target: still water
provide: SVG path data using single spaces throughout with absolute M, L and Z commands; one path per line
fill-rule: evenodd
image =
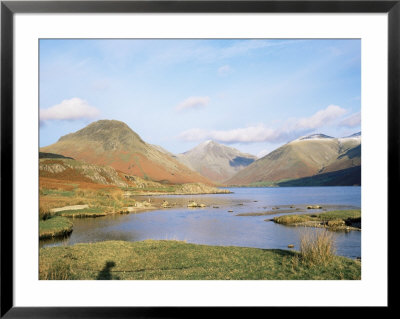
M 274 214 L 266 216 L 235 216 L 242 213 L 253 213 L 269 211 L 278 206 L 282 210 L 294 205 L 309 214 L 304 206 L 315 204 L 321 205 L 328 209 L 348 209 L 361 207 L 361 187 L 283 187 L 281 188 L 228 188 L 234 193 L 230 194 L 196 195 L 173 195 L 157 197 L 184 207 L 155 210 L 137 214 L 107 216 L 98 218 L 74 219 L 74 229 L 70 237 L 62 240 L 40 242 L 41 247 L 56 245 L 67 245 L 108 240 L 117 240 L 138 241 L 149 239 L 183 240 L 189 243 L 215 245 L 287 249 L 288 244 L 295 244 L 295 249 L 299 249 L 300 236 L 305 232 L 314 231 L 321 231 L 321 229 L 283 226 L 267 220 L 285 213 L 274 210 Z M 353 258 L 361 256 L 361 231 L 351 231 L 349 232 L 333 232 L 336 244 L 337 254 Z M 186 208 L 186 203 L 190 200 L 194 200 L 199 203 L 205 203 L 208 207 L 203 208 Z M 143 196 L 138 200 L 147 200 L 149 196 Z

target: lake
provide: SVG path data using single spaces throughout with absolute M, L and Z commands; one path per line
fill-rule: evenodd
M 181 206 L 185 206 L 191 200 L 206 204 L 206 208 L 188 208 L 184 207 L 163 209 L 140 213 L 124 215 L 115 215 L 97 218 L 73 219 L 74 227 L 72 234 L 67 238 L 60 240 L 40 241 L 40 247 L 59 245 L 68 245 L 108 240 L 116 240 L 139 241 L 148 239 L 163 240 L 183 240 L 189 243 L 230 246 L 252 247 L 270 249 L 287 249 L 289 244 L 295 245 L 294 249 L 299 249 L 300 236 L 305 232 L 320 231 L 322 229 L 283 226 L 266 220 L 283 214 L 278 211 L 286 209 L 291 205 L 301 208 L 306 214 L 311 212 L 303 208 L 307 205 L 321 205 L 328 210 L 335 209 L 361 208 L 361 187 L 281 187 L 279 188 L 228 188 L 233 194 L 191 195 L 170 195 L 156 196 Z M 361 256 L 361 231 L 351 231 L 349 232 L 333 232 L 338 255 L 354 258 Z M 265 216 L 235 216 L 242 213 L 253 213 L 269 211 L 277 207 L 273 214 Z M 140 196 L 139 200 L 150 199 L 154 196 Z

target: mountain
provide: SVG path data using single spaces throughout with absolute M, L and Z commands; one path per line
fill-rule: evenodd
M 223 145 L 210 140 L 200 144 L 194 148 L 182 154 L 178 154 L 177 158 L 180 162 L 204 176 L 213 181 L 219 183 L 223 182 L 231 177 L 239 171 L 256 160 L 256 156 L 249 154 L 243 153 L 234 148 Z
M 149 180 L 166 183 L 194 183 L 199 182 L 207 184 L 212 184 L 209 180 L 185 166 L 167 153 L 154 146 L 143 141 L 139 135 L 132 130 L 129 126 L 122 122 L 113 120 L 101 120 L 92 123 L 77 132 L 66 135 L 62 137 L 55 143 L 40 149 L 41 152 L 54 153 L 73 158 L 85 162 L 99 165 L 110 166 L 124 173 L 144 178 L 145 180 Z
M 322 134 L 315 134 L 301 137 L 282 146 L 260 159 L 251 164 L 239 172 L 226 182 L 229 185 L 243 185 L 269 183 L 273 184 L 277 184 L 284 181 L 302 178 L 347 169 L 352 167 L 361 166 L 361 133 L 357 133 L 347 137 L 339 138 L 330 137 Z
M 353 185 L 361 186 L 361 166 L 356 166 L 345 169 L 326 173 L 322 173 L 314 175 L 309 177 L 305 177 L 297 179 L 294 179 L 282 182 L 278 182 L 277 185 L 283 187 L 292 186 L 355 186 Z

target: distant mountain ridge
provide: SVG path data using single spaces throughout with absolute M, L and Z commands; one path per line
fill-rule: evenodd
M 253 162 L 258 158 L 253 155 L 241 152 L 234 148 L 223 145 L 211 140 L 202 143 L 190 150 L 184 153 L 176 155 L 178 160 L 190 168 L 198 172 L 202 175 L 215 182 L 222 183 L 231 177 L 239 171 Z
M 110 166 L 127 174 L 141 177 L 145 179 L 159 182 L 172 183 L 186 183 L 199 182 L 207 184 L 212 184 L 208 179 L 193 171 L 178 161 L 167 153 L 163 152 L 159 148 L 147 143 L 125 123 L 114 120 L 102 120 L 92 123 L 77 132 L 68 134 L 62 137 L 55 143 L 40 149 L 41 152 L 55 153 L 93 164 Z
M 343 170 L 353 167 L 361 166 L 361 132 L 346 137 L 338 138 L 331 137 L 323 134 L 314 134 L 307 136 L 301 137 L 282 146 L 256 161 L 240 171 L 226 182 L 229 185 L 247 185 L 261 183 L 278 183 L 284 181 L 304 178 L 316 175 Z
M 241 152 L 234 148 L 209 140 L 182 154 L 174 155 L 160 146 L 147 143 L 125 123 L 113 120 L 102 120 L 92 123 L 80 130 L 63 136 L 55 143 L 40 149 L 40 157 L 47 158 L 67 157 L 97 165 L 110 166 L 119 171 L 132 176 L 137 176 L 145 180 L 163 183 L 181 184 L 186 183 L 202 183 L 210 185 L 214 183 L 227 185 L 278 184 L 286 185 L 292 180 L 297 180 L 294 184 L 305 183 L 325 183 L 328 179 L 330 183 L 344 183 L 357 182 L 360 178 L 353 176 L 343 177 L 347 174 L 360 174 L 360 170 L 350 168 L 361 167 L 361 132 L 338 138 L 319 133 L 300 137 L 282 146 L 259 159 L 253 155 Z M 317 178 L 303 179 L 319 175 Z

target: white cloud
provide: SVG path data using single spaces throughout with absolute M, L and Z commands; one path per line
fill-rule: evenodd
M 204 107 L 209 103 L 210 99 L 209 97 L 193 97 L 195 96 L 187 98 L 183 101 L 178 105 L 177 105 L 175 109 L 179 111 L 183 110 L 199 108 Z
M 40 121 L 59 120 L 68 120 L 89 119 L 96 118 L 99 114 L 99 110 L 94 107 L 89 105 L 86 101 L 79 98 L 73 98 L 68 100 L 64 100 L 59 104 L 58 104 L 46 109 L 40 109 Z
M 339 125 L 341 126 L 350 128 L 358 126 L 361 124 L 361 112 L 359 112 L 354 114 L 342 120 Z
M 348 111 L 338 106 L 334 105 L 330 105 L 325 109 L 321 110 L 317 112 L 312 116 L 308 118 L 303 118 L 296 121 L 294 128 L 299 130 L 306 129 L 306 130 L 310 129 L 310 130 L 318 128 L 330 123 L 343 115 Z
M 232 68 L 228 65 L 225 65 L 218 68 L 218 75 L 221 76 L 225 76 L 231 73 L 232 72 Z
M 288 120 L 284 125 L 277 129 L 267 127 L 263 124 L 230 130 L 215 130 L 191 129 L 183 132 L 180 136 L 181 139 L 187 141 L 198 141 L 211 139 L 227 143 L 243 143 L 266 142 L 270 142 L 274 143 L 287 141 L 306 133 L 330 124 L 346 113 L 346 110 L 338 106 L 331 105 L 324 109 L 319 111 L 310 117 L 306 118 Z

